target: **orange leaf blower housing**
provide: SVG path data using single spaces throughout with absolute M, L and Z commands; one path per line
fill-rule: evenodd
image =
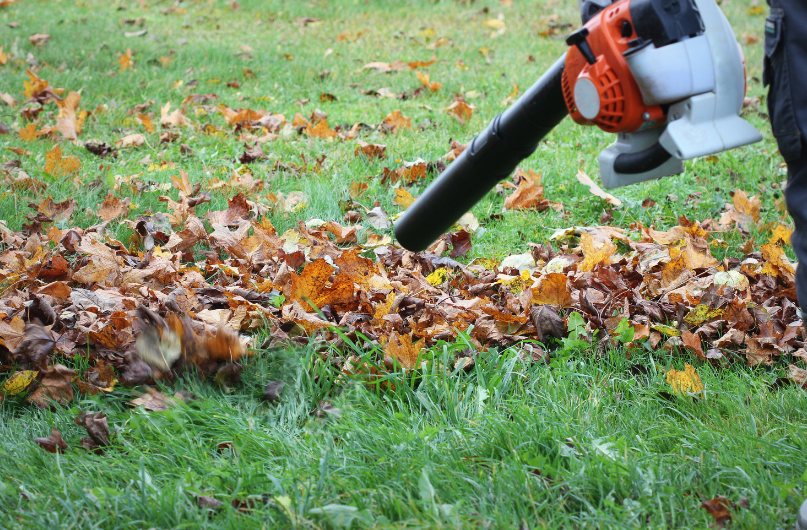
M 631 17 L 629 0 L 623 0 L 604 8 L 591 18 L 583 27 L 568 38 L 567 43 L 571 45 L 566 57 L 562 80 L 563 95 L 570 115 L 576 123 L 584 125 L 596 125 L 608 133 L 629 133 L 663 124 L 667 115 L 660 105 L 645 105 L 639 88 L 630 71 L 624 55 L 642 41 L 637 37 Z

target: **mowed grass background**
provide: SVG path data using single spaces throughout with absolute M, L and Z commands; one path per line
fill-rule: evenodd
M 738 528 L 787 528 L 807 490 L 805 395 L 800 389 L 771 387 L 782 370 L 715 369 L 684 354 L 609 352 L 604 358 L 571 340 L 549 365 L 525 366 L 512 351 L 484 353 L 471 374 L 434 371 L 413 384 L 382 392 L 340 379 L 335 371 L 315 362 L 317 348 L 260 350 L 246 361 L 243 384 L 230 393 L 202 381 L 182 379 L 165 392 L 186 388 L 203 399 L 159 414 L 126 407 L 136 389 L 77 399 L 70 409 L 42 412 L 8 399 L 0 407 L 0 528 L 145 528 L 426 527 L 555 528 L 561 527 L 704 528 L 712 520 L 699 504 L 716 495 L 749 502 L 733 516 Z M 227 2 L 170 2 L 20 1 L 0 10 L 0 44 L 13 58 L 0 69 L 0 89 L 21 101 L 28 52 L 42 65 L 37 74 L 56 87 L 82 91 L 82 109 L 106 108 L 87 119 L 80 139 L 113 142 L 143 129 L 128 112 L 133 106 L 154 99 L 155 124 L 162 104 L 176 108 L 189 93 L 216 93 L 221 104 L 309 116 L 316 108 L 327 114 L 330 125 L 377 124 L 394 109 L 413 119 L 413 129 L 392 135 L 365 133 L 360 138 L 389 146 L 385 161 L 354 156 L 355 144 L 291 136 L 263 145 L 270 160 L 249 166 L 272 192 L 304 191 L 310 203 L 297 213 L 271 212 L 270 219 L 281 232 L 303 219 L 340 220 L 351 181 L 368 182 L 368 193 L 359 200 L 397 214 L 393 191 L 377 175 L 414 159 L 436 160 L 448 150 L 449 138 L 465 143 L 503 108 L 502 101 L 518 86 L 522 92 L 566 49 L 561 36 L 580 25 L 575 2 L 514 0 L 511 8 L 494 1 L 242 1 L 236 10 Z M 138 162 L 149 153 L 153 162 L 172 161 L 195 182 L 229 178 L 244 147 L 233 134 L 209 135 L 200 130 L 207 122 L 227 130 L 222 116 L 190 113 L 195 127 L 182 130 L 179 142 L 161 145 L 156 131 L 146 145 L 106 161 L 63 141 L 62 150 L 82 161 L 80 183 L 56 180 L 42 172 L 51 140 L 23 143 L 13 134 L 0 136 L 3 146 L 23 147 L 33 154 L 21 158 L 23 170 L 49 184 L 39 197 L 9 190 L 0 195 L 0 218 L 19 230 L 33 201 L 75 199 L 79 205 L 70 223 L 86 227 L 97 222 L 94 212 L 118 176 L 145 172 L 141 179 L 167 183 L 177 170 L 151 170 Z M 613 225 L 627 227 L 634 221 L 667 229 L 682 215 L 699 220 L 716 217 L 737 187 L 762 197 L 763 221 L 750 232 L 760 245 L 782 216 L 780 183 L 786 178 L 765 117 L 751 110 L 746 117 L 763 132 L 764 142 L 711 158 L 688 162 L 686 174 L 614 191 L 625 205 L 613 211 Z M 542 242 L 555 228 L 598 224 L 605 205 L 573 178 L 578 169 L 597 174 L 597 153 L 613 139 L 596 129 L 579 127 L 566 120 L 522 166 L 543 173 L 546 198 L 565 203 L 565 212 L 508 212 L 500 219 L 503 198 L 492 193 L 472 210 L 485 228 L 469 256 L 500 256 L 527 251 L 526 242 Z M 72 450 L 62 455 L 47 454 L 30 440 L 57 427 L 73 447 L 83 435 L 71 419 L 81 410 L 105 410 L 116 445 L 101 456 Z M 764 15 L 749 15 L 750 1 L 723 2 L 747 57 L 748 96 L 760 97 Z M 362 69 L 369 61 L 428 60 L 434 55 L 438 62 L 421 70 L 444 87 L 405 101 L 365 96 L 359 90 L 409 92 L 422 85 L 410 70 L 385 74 Z M 658 392 L 668 389 L 659 367 L 683 368 L 684 361 L 695 365 L 707 388 L 705 400 L 665 399 Z M 166 210 L 156 191 L 132 196 L 132 215 Z M 477 108 L 465 126 L 444 112 L 458 92 Z M 272 171 L 273 162 L 301 164 L 326 156 L 321 173 Z M 288 383 L 279 405 L 270 405 L 259 398 L 269 379 Z M 739 256 L 740 233 L 715 234 L 729 244 L 712 253 Z M 310 415 L 321 400 L 331 401 L 341 412 L 320 420 Z M 0 121 L 15 128 L 24 125 L 16 110 L 0 106 Z M 198 507 L 196 495 L 213 496 L 225 505 L 216 512 Z M 484 21 L 502 16 L 507 30 L 494 38 Z M 215 194 L 212 203 L 198 208 L 198 213 L 226 208 L 227 195 Z M 36 48 L 26 38 L 33 33 L 50 33 L 50 43 Z M 119 55 L 132 49 L 135 67 L 120 72 Z M 435 347 L 435 357 L 450 359 L 461 344 Z M 551 24 L 572 23 L 555 38 L 540 36 Z M 233 498 L 253 505 L 247 514 L 232 508 Z M 112 227 L 122 241 L 128 240 L 128 228 Z M 299 17 L 316 17 L 322 21 L 304 26 Z M 319 101 L 322 92 L 336 95 L 336 101 Z M 192 156 L 180 153 L 182 142 L 192 148 Z M 146 28 L 143 38 L 123 34 Z M 251 58 L 237 56 L 246 44 Z

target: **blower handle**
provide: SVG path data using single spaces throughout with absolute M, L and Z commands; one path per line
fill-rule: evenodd
M 415 252 L 423 250 L 443 234 L 465 213 L 480 200 L 500 181 L 508 177 L 520 162 L 532 154 L 542 139 L 561 122 L 568 113 L 562 90 L 562 76 L 565 60 L 565 53 L 510 107 L 492 121 L 484 131 L 474 138 L 468 146 L 408 209 L 395 226 L 395 236 L 403 247 Z

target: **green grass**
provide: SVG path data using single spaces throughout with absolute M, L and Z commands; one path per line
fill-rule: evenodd
M 733 516 L 737 528 L 787 528 L 807 490 L 804 486 L 807 396 L 800 389 L 770 389 L 781 369 L 712 368 L 680 353 L 568 351 L 548 365 L 523 365 L 512 351 L 485 353 L 470 373 L 444 373 L 437 362 L 423 378 L 380 393 L 357 381 L 346 382 L 318 359 L 321 344 L 302 349 L 261 351 L 245 362 L 244 383 L 229 393 L 195 379 L 179 380 L 165 392 L 186 388 L 202 399 L 159 414 L 125 406 L 136 390 L 117 389 L 110 396 L 77 398 L 69 409 L 41 412 L 8 398 L 0 407 L 0 528 L 239 528 L 334 527 L 339 512 L 355 518 L 354 527 L 705 528 L 711 520 L 699 503 L 716 495 L 750 502 Z M 243 1 L 236 11 L 225 2 L 185 1 L 169 14 L 172 2 L 28 1 L 0 8 L 0 44 L 12 58 L 0 70 L 0 89 L 21 101 L 28 52 L 42 65 L 37 74 L 56 87 L 82 91 L 81 109 L 94 110 L 79 139 L 113 142 L 142 128 L 127 110 L 150 99 L 156 124 L 162 104 L 177 108 L 190 93 L 216 93 L 216 103 L 308 116 L 317 108 L 328 114 L 329 125 L 376 124 L 396 108 L 413 120 L 413 130 L 391 135 L 367 133 L 361 139 L 388 145 L 387 159 L 373 162 L 353 155 L 355 144 L 291 136 L 263 145 L 270 160 L 248 166 L 272 193 L 301 190 L 312 200 L 295 215 L 274 211 L 268 215 L 280 232 L 309 217 L 340 221 L 351 181 L 367 181 L 366 207 L 377 200 L 388 213 L 398 213 L 394 191 L 380 182 L 381 171 L 415 159 L 436 160 L 448 151 L 449 138 L 466 142 L 498 112 L 516 84 L 522 92 L 566 49 L 562 39 L 538 36 L 552 18 L 578 26 L 575 2 L 515 2 L 509 9 L 494 1 Z M 150 171 L 138 161 L 144 157 L 174 162 L 197 183 L 230 176 L 244 147 L 233 134 L 207 135 L 198 125 L 226 126 L 221 115 L 199 116 L 188 106 L 188 117 L 198 126 L 182 130 L 179 141 L 161 146 L 157 133 L 147 135 L 148 144 L 102 161 L 79 146 L 61 142 L 64 153 L 81 159 L 80 183 L 52 178 L 42 171 L 52 140 L 23 143 L 13 134 L 0 136 L 3 146 L 23 147 L 33 154 L 20 157 L 3 150 L 3 162 L 18 157 L 26 173 L 48 184 L 42 195 L 16 190 L 0 194 L 0 217 L 15 231 L 27 222 L 28 202 L 77 200 L 76 214 L 59 228 L 96 224 L 94 211 L 119 175 L 166 183 L 178 170 Z M 615 227 L 637 222 L 667 229 L 682 215 L 700 220 L 717 217 L 736 187 L 762 197 L 763 221 L 750 232 L 760 244 L 783 215 L 775 206 L 785 174 L 766 120 L 754 111 L 745 116 L 764 133 L 762 143 L 688 163 L 684 175 L 613 191 L 625 204 L 613 212 Z M 527 241 L 542 242 L 555 228 L 597 224 L 605 204 L 573 178 L 579 167 L 595 176 L 597 153 L 613 139 L 595 128 L 581 128 L 566 120 L 522 166 L 543 173 L 546 198 L 565 203 L 565 213 L 501 212 L 503 198 L 492 193 L 473 209 L 487 232 L 473 238 L 472 257 L 527 252 Z M 81 410 L 105 410 L 115 445 L 99 456 L 72 449 L 62 455 L 48 454 L 31 441 L 57 426 L 72 447 L 84 435 L 71 419 Z M 746 44 L 747 36 L 762 37 L 763 17 L 746 14 L 751 2 L 735 0 L 724 6 L 747 56 L 748 96 L 765 96 L 761 83 L 762 43 Z M 382 74 L 362 69 L 368 61 L 427 60 L 434 54 L 438 62 L 423 70 L 444 87 L 404 101 L 364 96 L 359 89 L 412 90 L 421 85 L 413 72 Z M 685 361 L 696 365 L 707 390 L 705 399 L 663 398 L 658 392 L 670 390 L 657 366 L 682 368 Z M 471 122 L 463 126 L 444 112 L 457 92 L 477 107 Z M 169 190 L 134 195 L 132 216 L 166 209 L 157 198 Z M 302 154 L 308 162 L 325 155 L 322 173 L 272 171 L 274 162 L 302 165 Z M 279 405 L 269 405 L 259 398 L 269 379 L 288 383 Z M 716 257 L 739 254 L 740 233 L 716 234 L 729 245 L 712 249 Z M 332 401 L 343 414 L 323 420 L 311 417 L 321 399 Z M 503 13 L 508 30 L 494 39 L 482 23 Z M 198 508 L 195 494 L 213 496 L 225 504 L 219 513 Z M 25 125 L 16 109 L 0 106 L 0 121 L 16 128 Z M 228 195 L 217 194 L 197 214 L 225 208 Z M 147 36 L 126 38 L 123 32 L 141 29 L 123 21 L 143 18 Z M 118 56 L 131 47 L 135 68 L 119 72 Z M 229 507 L 232 499 L 254 499 L 254 509 L 246 514 Z M 26 38 L 41 31 L 53 35 L 49 44 L 34 48 Z M 450 360 L 459 344 L 434 347 L 435 358 Z M 47 105 L 38 125 L 52 125 L 55 105 Z M 305 15 L 323 21 L 305 27 L 294 21 Z M 111 225 L 120 240 L 128 241 L 129 228 Z M 252 47 L 251 60 L 235 56 L 243 44 Z M 320 102 L 321 93 L 335 94 L 337 101 Z M 640 206 L 647 196 L 657 201 L 650 209 Z M 429 50 L 442 37 L 450 43 Z M 336 39 L 348 31 L 358 38 Z M 216 448 L 230 441 L 235 450 Z M 180 153 L 183 142 L 194 154 Z M 173 58 L 164 68 L 159 57 Z M 224 86 L 236 79 L 240 89 Z

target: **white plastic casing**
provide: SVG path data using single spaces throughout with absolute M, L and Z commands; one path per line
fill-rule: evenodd
M 694 0 L 706 29 L 703 35 L 656 49 L 652 45 L 625 58 L 640 88 L 646 105 L 670 104 L 667 123 L 662 127 L 619 135 L 616 143 L 601 152 L 599 159 L 601 178 L 606 189 L 680 173 L 684 170 L 681 160 L 712 154 L 759 141 L 762 135 L 740 116 L 745 90 L 745 78 L 742 52 L 727 19 L 713 0 Z M 652 145 L 657 140 L 674 157 L 654 170 L 638 174 L 621 174 L 613 170 L 614 161 L 621 152 L 638 152 Z

